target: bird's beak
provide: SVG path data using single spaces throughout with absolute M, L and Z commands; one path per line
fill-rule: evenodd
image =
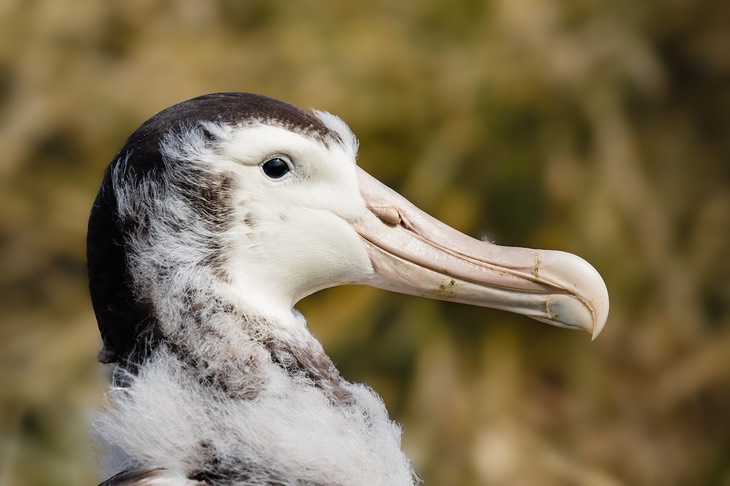
M 381 183 L 358 167 L 359 187 L 368 209 L 363 217 L 352 224 L 365 243 L 375 272 L 362 283 L 397 292 L 511 311 L 556 326 L 586 330 L 595 339 L 602 330 L 607 318 L 609 306 L 607 289 L 600 275 L 589 263 L 577 256 L 564 252 L 499 246 L 467 236 L 426 214 L 396 192 Z

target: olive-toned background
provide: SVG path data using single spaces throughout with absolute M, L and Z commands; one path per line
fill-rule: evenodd
M 633 1 L 553 0 L 378 0 L 342 1 L 0 0 L 0 486 L 95 484 L 87 425 L 103 395 L 103 369 L 94 362 L 99 340 L 86 289 L 84 247 L 86 217 L 105 166 L 135 126 L 169 104 L 207 92 L 234 90 L 264 93 L 303 106 L 331 111 L 346 120 L 361 140 L 360 165 L 429 212 L 465 232 L 511 245 L 564 249 L 592 261 L 605 278 L 613 301 L 608 324 L 598 340 L 497 311 L 417 299 L 363 287 L 331 289 L 299 304 L 314 331 L 347 378 L 368 383 L 382 395 L 393 417 L 404 425 L 404 446 L 428 485 L 497 485 L 730 484 L 730 93 L 730 3 L 720 0 Z

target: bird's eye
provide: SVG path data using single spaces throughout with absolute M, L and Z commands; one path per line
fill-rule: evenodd
M 278 179 L 282 177 L 291 170 L 290 164 L 282 157 L 275 157 L 270 159 L 263 163 L 261 167 L 263 171 L 266 176 L 272 179 Z

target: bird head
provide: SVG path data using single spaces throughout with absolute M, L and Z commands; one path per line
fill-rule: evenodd
M 290 313 L 298 300 L 319 290 L 342 284 L 365 284 L 402 293 L 512 311 L 552 325 L 588 331 L 594 338 L 601 332 L 608 314 L 608 294 L 602 278 L 590 264 L 575 255 L 558 251 L 503 247 L 464 235 L 428 215 L 356 165 L 358 142 L 344 121 L 326 112 L 308 112 L 269 97 L 242 93 L 221 93 L 192 99 L 161 111 L 134 132 L 109 166 L 90 217 L 88 249 L 92 298 L 106 348 L 119 357 L 149 321 L 159 317 L 154 301 L 163 295 L 214 283 L 223 285 L 232 296 L 261 314 Z

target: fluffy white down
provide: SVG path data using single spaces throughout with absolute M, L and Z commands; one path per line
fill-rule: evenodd
M 96 439 L 105 452 L 106 476 L 135 466 L 154 465 L 174 470 L 191 471 L 213 457 L 235 458 L 282 472 L 284 476 L 300 481 L 323 484 L 372 485 L 405 485 L 417 481 L 407 459 L 400 449 L 401 428 L 389 419 L 383 403 L 373 391 L 362 385 L 343 383 L 354 399 L 353 405 L 333 405 L 321 391 L 305 381 L 299 382 L 274 364 L 267 371 L 268 384 L 254 400 L 228 400 L 211 394 L 211 390 L 183 371 L 177 358 L 168 353 L 162 352 L 142 369 L 129 387 L 111 389 L 107 394 L 107 410 L 94 424 Z M 205 443 L 211 457 L 201 457 L 200 443 Z M 246 484 L 265 484 L 263 479 Z

